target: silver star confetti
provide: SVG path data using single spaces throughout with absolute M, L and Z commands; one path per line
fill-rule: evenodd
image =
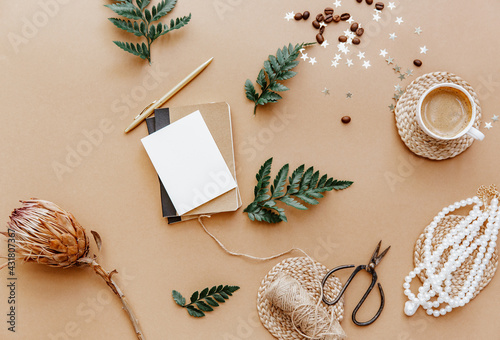
M 305 61 L 308 59 L 308 54 L 306 53 L 304 54 L 302 54 L 302 56 L 300 58 Z
M 426 46 L 422 46 L 424 47 L 420 47 L 420 53 L 422 54 L 426 54 L 428 50 Z
M 288 21 L 293 20 L 291 19 L 295 19 L 294 18 L 295 13 L 293 11 L 289 13 L 286 13 L 285 17 L 283 18 L 286 19 Z
M 382 49 L 384 50 L 380 50 L 380 54 L 379 55 L 383 57 L 384 57 L 389 53 L 385 50 L 387 49 Z
M 336 0 L 334 4 L 336 7 L 337 8 L 341 6 L 341 1 L 337 0 Z
M 350 24 L 351 24 L 355 21 L 354 20 L 352 16 L 347 20 L 345 21 Z
M 400 71 L 400 66 L 396 65 L 395 66 L 394 68 L 393 68 L 395 72 L 395 73 L 399 73 Z
M 397 17 L 397 20 L 396 18 L 395 23 L 397 23 L 399 25 L 404 22 L 402 18 L 403 17 Z
M 402 81 L 405 79 L 405 75 L 404 74 L 400 74 L 399 77 L 401 80 Z
M 393 97 L 394 100 L 397 101 L 399 100 L 400 96 L 399 94 L 395 93 Z
M 406 72 L 407 77 L 408 76 L 412 76 L 413 72 L 413 70 L 412 69 L 408 69 Z
M 388 8 L 392 10 L 396 7 L 394 3 L 395 2 L 389 2 L 388 7 Z
M 485 124 L 485 128 L 489 130 L 490 129 L 492 128 L 492 123 L 490 122 L 486 123 Z
M 393 64 L 394 59 L 393 58 L 389 56 L 387 60 L 386 58 L 387 63 L 389 64 Z
M 499 116 L 498 115 L 494 115 L 492 118 L 492 119 L 493 122 L 497 122 L 499 120 Z
M 327 27 L 328 25 L 324 22 L 320 22 L 319 26 L 320 24 L 320 28 L 323 27 Z
M 422 31 L 421 27 L 416 27 L 414 32 L 415 34 L 419 35 L 423 32 Z
M 329 95 L 330 95 L 330 93 L 329 88 L 328 90 L 325 86 L 324 90 L 320 91 L 326 95 L 324 96 Z
M 326 49 L 329 44 L 326 39 L 320 46 L 324 47 Z
M 336 61 L 338 60 L 332 60 L 332 62 L 331 66 L 332 66 L 336 68 L 338 68 L 336 67 L 340 64 Z
M 353 98 L 352 97 L 352 93 L 350 92 L 349 92 L 346 94 L 346 98 L 349 99 Z
M 342 59 L 341 54 L 335 54 L 335 59 L 334 57 L 335 61 L 340 61 Z
M 346 59 L 346 63 L 348 67 L 351 67 L 353 64 L 352 60 L 350 59 Z
M 396 92 L 397 91 L 398 92 L 402 90 L 401 86 L 399 84 L 394 86 Z
M 364 69 L 368 69 L 371 65 L 370 66 L 370 62 L 371 61 L 368 60 L 364 61 L 362 66 L 366 68 Z
M 365 58 L 365 52 L 359 52 L 357 55 L 357 56 L 360 60 Z
M 373 13 L 373 20 L 377 22 L 382 18 L 380 17 L 379 13 L 375 13 L 374 15 Z
M 316 62 L 317 64 L 316 58 L 315 57 L 311 57 L 309 61 L 309 64 L 310 62 L 313 66 Z
M 393 104 L 392 104 L 388 106 L 391 112 L 394 111 L 394 107 L 395 108 Z
M 391 32 L 389 39 L 393 40 L 394 41 L 397 37 L 395 33 L 396 32 L 392 33 Z

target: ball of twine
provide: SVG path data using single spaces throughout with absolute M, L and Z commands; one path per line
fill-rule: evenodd
M 467 279 L 467 277 L 472 268 L 474 260 L 480 249 L 476 249 L 472 253 L 462 264 L 463 265 L 452 273 L 450 297 L 454 298 L 458 296 L 459 291 Z M 440 221 L 434 231 L 434 236 L 431 245 L 431 251 L 435 251 L 449 232 L 459 224 L 466 217 L 455 215 L 447 215 Z M 474 293 L 473 298 L 491 281 L 496 271 L 498 264 L 498 253 L 496 248 L 485 270 L 482 279 Z M 422 258 L 424 251 L 424 247 L 425 235 L 431 226 L 427 226 L 416 242 L 414 253 L 414 264 L 416 268 L 422 262 Z M 441 257 L 437 271 L 440 271 L 448 259 L 450 252 L 450 248 L 447 248 Z M 423 282 L 427 279 L 425 268 L 418 275 L 419 279 Z M 487 228 L 484 224 L 480 229 L 476 237 L 482 236 Z
M 473 98 L 476 105 L 477 116 L 473 126 L 479 129 L 481 121 L 481 108 L 478 96 L 470 84 L 465 81 L 461 78 L 449 72 L 433 72 L 422 76 L 416 79 L 407 87 L 405 92 L 398 101 L 395 110 L 395 116 L 398 132 L 405 145 L 415 154 L 429 159 L 438 160 L 442 160 L 452 158 L 460 154 L 472 145 L 474 139 L 466 135 L 454 140 L 446 141 L 434 139 L 426 134 L 420 127 L 416 119 L 417 106 L 420 98 L 431 86 L 442 83 L 453 83 L 461 86 L 467 90 Z
M 317 337 L 314 339 L 345 339 L 345 334 L 338 323 L 343 319 L 343 297 L 336 305 L 328 306 L 321 302 L 321 281 L 328 271 L 325 266 L 307 257 L 287 258 L 273 267 L 263 280 L 257 296 L 257 308 L 261 322 L 270 333 L 278 339 L 287 340 L 303 340 L 312 338 L 307 334 L 323 335 L 323 337 Z M 342 285 L 339 279 L 332 275 L 325 284 L 324 293 L 329 300 L 333 300 L 339 293 Z

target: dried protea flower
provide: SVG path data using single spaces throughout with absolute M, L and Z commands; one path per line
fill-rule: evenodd
M 66 268 L 82 264 L 77 261 L 87 256 L 89 251 L 89 240 L 83 228 L 76 220 L 73 215 L 63 210 L 52 202 L 41 200 L 30 200 L 28 201 L 22 201 L 23 207 L 14 210 L 11 215 L 8 224 L 10 231 L 15 233 L 16 249 L 19 256 L 26 262 L 35 262 L 51 266 Z
M 117 272 L 114 270 L 110 272 L 103 269 L 96 261 L 95 257 L 88 257 L 89 249 L 89 239 L 84 228 L 80 225 L 71 213 L 65 211 L 52 202 L 36 199 L 21 202 L 23 206 L 13 211 L 8 222 L 8 231 L 0 233 L 7 237 L 14 237 L 17 257 L 26 262 L 34 262 L 51 266 L 65 268 L 76 266 L 90 266 L 101 277 L 105 280 L 107 284 L 119 298 L 132 323 L 138 339 L 145 339 L 139 324 L 126 298 L 112 277 Z M 99 249 L 101 241 L 99 236 L 96 232 L 92 231 Z M 6 266 L 2 265 L 0 269 Z

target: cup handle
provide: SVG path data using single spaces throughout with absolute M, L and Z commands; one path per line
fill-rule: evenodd
M 477 129 L 473 127 L 471 127 L 467 134 L 477 140 L 482 141 L 484 139 L 485 135 Z

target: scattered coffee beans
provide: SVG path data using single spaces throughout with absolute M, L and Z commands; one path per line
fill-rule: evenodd
M 333 17 L 333 21 L 338 23 L 339 21 L 340 23 L 341 17 L 338 15 L 334 15 Z
M 418 67 L 422 66 L 422 61 L 418 59 L 415 59 L 413 62 L 414 65 Z
M 373 0 L 366 0 L 366 3 L 369 5 L 373 4 Z
M 321 22 L 325 19 L 324 18 L 323 13 L 322 15 L 321 13 L 316 16 L 316 21 Z
M 375 4 L 375 8 L 378 10 L 383 10 L 384 8 L 384 3 L 380 2 L 378 2 Z
M 341 20 L 345 21 L 349 19 L 350 18 L 350 14 L 348 13 L 343 13 L 340 17 Z
M 320 27 L 319 32 L 321 34 L 323 34 L 325 30 L 325 26 L 321 26 L 323 27 Z
M 356 37 L 352 39 L 352 43 L 356 45 L 359 45 L 360 43 L 360 39 Z
M 338 40 L 340 41 L 338 42 L 346 42 L 347 41 L 347 37 L 342 35 L 343 36 L 339 36 Z
M 364 29 L 362 28 L 358 28 L 355 33 L 356 33 L 357 36 L 362 36 L 364 32 Z
M 296 13 L 294 17 L 297 21 L 302 19 L 303 17 L 304 16 L 300 13 Z
M 345 124 L 347 124 L 351 122 L 351 117 L 347 116 L 345 116 L 341 118 L 341 122 Z
M 305 21 L 306 20 L 310 17 L 310 13 L 309 11 L 305 11 L 302 15 L 302 17 Z
M 330 7 L 326 7 L 324 11 L 325 15 L 330 15 L 334 13 L 334 9 Z
M 319 32 L 316 36 L 316 40 L 320 45 L 323 44 L 323 43 L 325 40 L 322 34 L 320 33 Z
M 331 15 L 327 15 L 325 18 L 325 23 L 329 23 L 333 21 L 333 16 Z
M 312 23 L 312 25 L 315 29 L 319 29 L 320 27 L 320 25 L 318 21 L 314 20 Z
M 359 26 L 359 24 L 355 22 L 355 23 L 352 24 L 350 28 L 350 29 L 352 32 L 356 32 Z

